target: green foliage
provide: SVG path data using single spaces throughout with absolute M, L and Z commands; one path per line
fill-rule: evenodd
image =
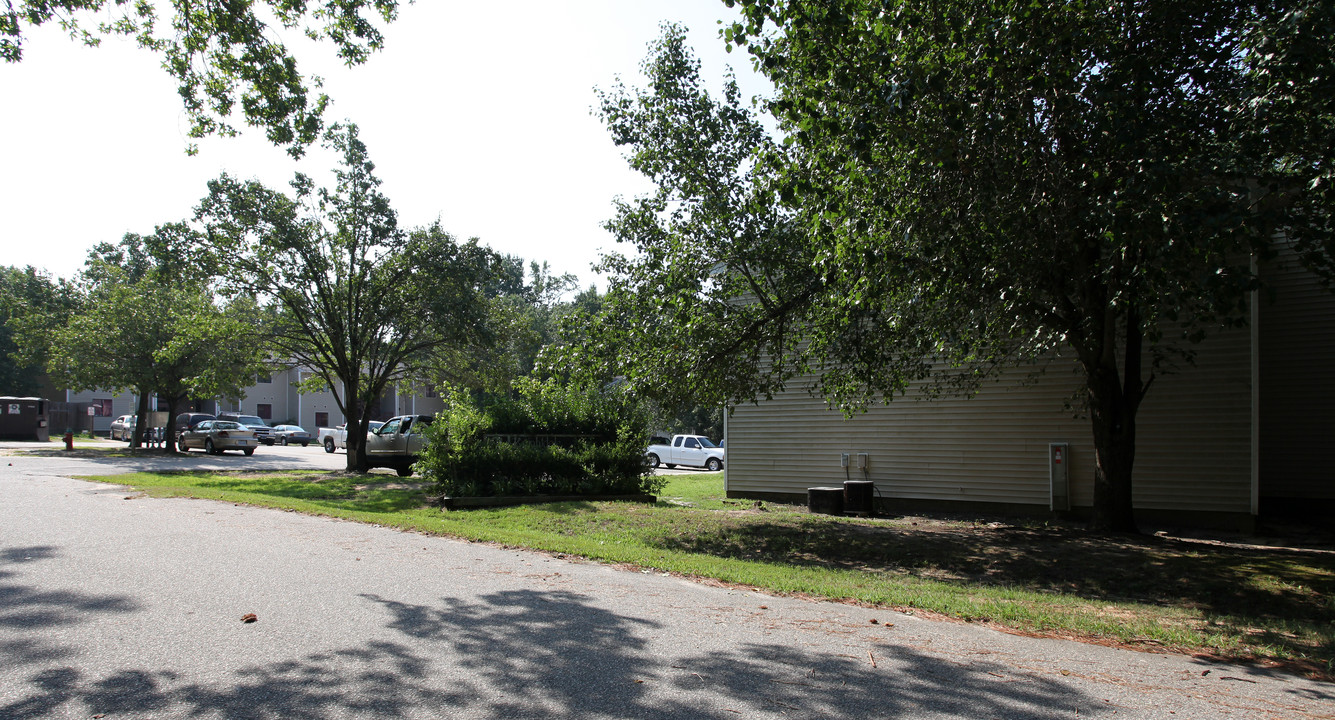
M 648 92 L 605 94 L 601 112 L 615 141 L 630 146 L 629 161 L 659 185 L 657 194 L 620 207 L 610 228 L 637 252 L 604 264 L 614 277 L 606 306 L 581 349 L 606 376 L 622 374 L 657 398 L 700 391 L 736 403 L 767 396 L 800 374 L 815 378 L 809 388 L 849 413 L 910 390 L 970 394 L 1002 368 L 1065 356 L 1082 367 L 1096 449 L 1095 514 L 1099 526 L 1129 530 L 1136 413 L 1153 380 L 1193 357 L 1195 343 L 1217 329 L 1246 322 L 1248 294 L 1260 285 L 1249 264 L 1252 253 L 1265 256 L 1279 228 L 1300 240 L 1311 264 L 1329 263 L 1330 207 L 1322 185 L 1329 170 L 1331 45 L 1319 39 L 1332 13 L 1312 2 L 1242 5 L 1200 0 L 1163 0 L 1126 4 L 970 2 L 939 0 L 783 2 L 737 0 L 745 18 L 724 35 L 747 48 L 778 90 L 769 107 L 784 138 L 769 143 L 727 87 L 720 102 L 700 91 L 696 66 L 671 28 L 647 65 Z
M 63 280 L 52 277 L 30 266 L 25 268 L 0 267 L 0 394 L 24 396 L 40 392 L 48 351 L 51 331 L 65 322 L 78 309 L 79 297 L 75 288 Z
M 324 0 L 310 7 L 304 2 L 266 0 L 256 3 L 195 3 L 188 0 L 171 0 L 169 12 L 158 3 L 97 0 L 20 0 L 7 4 L 7 12 L 0 12 L 0 61 L 20 62 L 26 28 L 56 21 L 73 38 L 94 47 L 106 36 L 132 37 L 140 47 L 162 56 L 162 68 L 176 80 L 194 139 L 214 134 L 229 136 L 238 132 L 230 120 L 238 106 L 246 124 L 264 128 L 268 139 L 298 158 L 320 135 L 329 98 L 322 93 L 313 99 L 305 77 L 297 70 L 297 60 L 279 38 L 279 30 L 299 29 L 311 39 L 332 41 L 340 58 L 349 66 L 362 63 L 384 43 L 381 31 L 363 12 L 391 23 L 397 16 L 398 0 Z M 95 25 L 82 21 L 95 18 Z M 319 77 L 311 83 L 319 88 Z
M 1279 214 L 1275 224 L 1283 227 L 1306 266 L 1320 273 L 1329 282 L 1335 281 L 1335 71 L 1335 53 L 1329 38 L 1335 37 L 1335 4 L 1321 0 L 1283 0 L 1256 4 L 1256 13 L 1244 38 L 1247 98 L 1236 124 L 1240 147 L 1259 169 L 1257 186 L 1264 194 L 1261 207 Z
M 721 405 L 725 399 L 777 390 L 789 373 L 781 370 L 770 377 L 756 371 L 764 356 L 784 357 L 801 319 L 797 314 L 819 286 L 804 258 L 803 241 L 789 217 L 771 202 L 755 157 L 775 150 L 759 119 L 744 106 L 736 83 L 729 78 L 718 101 L 703 86 L 697 61 L 685 45 L 683 28 L 668 25 L 642 69 L 650 82 L 648 89 L 631 91 L 622 85 L 600 93 L 599 112 L 617 144 L 627 147 L 630 165 L 658 183 L 657 191 L 646 197 L 616 201 L 616 217 L 606 225 L 619 241 L 633 247 L 627 253 L 606 255 L 599 270 L 610 274 L 608 293 L 567 327 L 566 344 L 547 353 L 544 362 L 550 373 L 572 368 L 591 381 L 606 382 L 623 376 L 637 391 L 669 408 Z
M 167 442 L 170 450 L 175 440 L 174 425 L 177 405 L 190 398 L 240 395 L 240 389 L 249 383 L 265 358 L 253 330 L 256 309 L 253 300 L 242 296 L 227 304 L 219 304 L 204 279 L 208 272 L 197 265 L 182 265 L 182 257 L 164 237 L 174 237 L 181 246 L 195 247 L 199 239 L 182 232 L 183 225 L 161 226 L 153 236 L 127 235 L 118 248 L 102 245 L 92 251 L 84 279 L 88 291 L 83 310 L 52 331 L 47 369 L 57 385 L 74 390 L 100 389 L 118 391 L 132 388 L 141 399 L 139 436 L 146 421 L 146 398 L 154 392 L 168 404 Z
M 514 381 L 533 372 L 538 356 L 544 347 L 556 341 L 560 322 L 573 311 L 572 305 L 563 301 L 563 296 L 577 286 L 574 275 L 553 276 L 546 263 L 530 262 L 526 275 L 523 259 L 513 256 L 499 256 L 496 275 L 485 288 L 487 325 L 491 332 L 490 343 L 439 347 L 432 355 L 423 371 L 423 375 L 437 386 L 463 387 L 479 395 L 507 395 Z
M 655 492 L 661 481 L 650 475 L 643 458 L 648 428 L 648 415 L 639 403 L 619 389 L 594 390 L 523 378 L 516 382 L 516 397 L 499 399 L 482 406 L 462 391 L 455 391 L 441 420 L 428 427 L 428 444 L 415 468 L 424 476 L 434 480 L 444 494 L 452 496 L 566 495 L 634 494 Z
M 415 381 L 438 352 L 467 352 L 492 340 L 485 290 L 496 275 L 497 257 L 475 240 L 459 242 L 437 224 L 408 231 L 401 230 L 355 125 L 331 127 L 325 144 L 343 157 L 332 187 L 316 189 L 311 179 L 299 173 L 292 182 L 293 197 L 253 181 L 244 182 L 225 175 L 209 183 L 210 192 L 196 212 L 206 227 L 207 242 L 225 262 L 219 263 L 228 292 L 264 299 L 261 330 L 265 344 L 277 357 L 306 367 L 317 373 L 353 426 L 348 432 L 348 469 L 366 469 L 362 438 L 376 402 L 393 383 Z

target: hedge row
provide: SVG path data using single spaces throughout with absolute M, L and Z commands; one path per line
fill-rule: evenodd
M 616 389 L 584 389 L 528 380 L 516 384 L 517 397 L 481 406 L 463 393 L 453 394 L 442 417 L 428 429 L 428 443 L 415 469 L 435 482 L 444 495 L 454 497 L 641 494 L 657 492 L 663 481 L 651 475 L 643 458 L 650 417 L 640 403 Z

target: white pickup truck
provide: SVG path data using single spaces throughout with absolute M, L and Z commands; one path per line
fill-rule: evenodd
M 332 428 L 323 427 L 317 428 L 317 440 L 324 448 L 327 453 L 332 453 L 338 449 L 346 447 L 346 423 Z M 368 425 L 368 434 L 378 429 L 383 423 L 379 421 L 370 421 Z
M 670 444 L 662 444 L 650 445 L 646 452 L 646 458 L 650 466 L 656 468 L 661 464 L 670 469 L 678 465 L 702 467 L 710 471 L 718 471 L 724 466 L 725 450 L 717 446 L 706 437 L 695 435 L 675 435 Z

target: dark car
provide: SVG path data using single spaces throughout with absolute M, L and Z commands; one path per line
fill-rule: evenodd
M 227 420 L 239 423 L 248 429 L 254 431 L 256 439 L 263 444 L 271 446 L 275 443 L 271 427 L 266 424 L 264 420 L 255 415 L 247 415 L 234 412 L 222 412 L 217 415 L 218 420 Z
M 177 444 L 179 448 L 182 434 L 187 430 L 196 424 L 205 420 L 211 420 L 216 419 L 214 415 L 206 413 L 190 412 L 178 414 L 175 419 L 175 428 L 177 435 Z
M 314 438 L 310 433 L 300 426 L 294 425 L 279 425 L 272 428 L 272 436 L 280 445 L 299 444 L 303 447 L 307 447 Z

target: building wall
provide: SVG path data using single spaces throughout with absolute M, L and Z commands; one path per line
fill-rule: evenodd
M 270 425 L 289 423 L 299 425 L 313 434 L 318 431 L 318 414 L 328 413 L 328 427 L 346 423 L 346 418 L 340 410 L 332 392 L 327 390 L 303 394 L 297 391 L 297 383 L 312 372 L 298 367 L 276 371 L 269 376 L 270 382 L 256 382 L 243 391 L 242 397 L 218 400 L 216 409 L 257 415 L 261 404 L 270 404 L 271 411 Z M 443 408 L 443 402 L 426 385 L 404 385 L 382 397 L 380 411 L 384 417 L 407 413 L 434 414 Z M 120 415 L 134 414 L 136 397 L 131 393 L 117 394 L 105 391 L 89 391 L 78 393 L 61 393 L 68 396 L 68 402 L 85 403 L 104 398 L 112 400 L 113 411 L 109 416 L 94 416 L 94 431 L 109 434 L 111 421 Z
M 882 497 L 915 501 L 979 503 L 1047 509 L 1050 495 L 1048 444 L 1054 442 L 1070 443 L 1071 505 L 1086 508 L 1093 504 L 1094 452 L 1090 422 L 1064 406 L 1079 395 L 1083 380 L 1072 360 L 1055 359 L 1035 381 L 1032 368 L 1013 368 L 972 398 L 916 399 L 913 392 L 847 420 L 801 389 L 785 391 L 770 401 L 737 407 L 728 422 L 727 490 L 731 494 L 778 493 L 804 496 L 808 487 L 840 484 L 846 479 L 871 479 Z M 1203 343 L 1196 366 L 1157 379 L 1140 412 L 1134 502 L 1136 508 L 1250 514 L 1251 474 L 1250 341 L 1246 330 L 1227 332 Z M 839 466 L 843 452 L 869 454 L 868 473 Z
M 1335 464 L 1330 461 L 1329 450 L 1335 438 L 1335 380 L 1332 376 L 1332 361 L 1335 357 L 1335 294 L 1298 265 L 1295 254 L 1285 246 L 1275 260 L 1263 267 L 1263 275 L 1272 289 L 1258 297 L 1259 373 L 1262 398 L 1259 404 L 1261 495 L 1263 513 L 1267 505 L 1300 503 L 1313 500 L 1335 501 Z
M 100 414 L 93 417 L 93 430 L 98 433 L 110 433 L 110 423 L 121 415 L 131 415 L 137 412 L 137 395 L 128 392 L 119 394 L 101 390 L 75 392 L 69 391 L 62 393 L 62 397 L 52 399 L 61 400 L 71 403 L 89 403 L 100 400 L 107 399 L 112 399 L 112 410 L 110 414 Z M 87 429 L 86 418 L 81 418 L 80 429 Z

